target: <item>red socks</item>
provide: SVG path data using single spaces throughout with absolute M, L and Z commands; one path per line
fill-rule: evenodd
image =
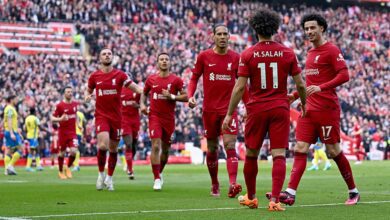
M 293 167 L 290 176 L 290 180 L 288 186 L 288 188 L 296 190 L 298 186 L 302 176 L 306 168 L 307 160 L 307 153 L 303 153 L 295 152 L 294 159 Z
M 75 156 L 72 156 L 72 155 L 68 157 L 68 164 L 67 165 L 69 169 L 71 166 L 72 166 L 75 159 Z
M 206 158 L 208 170 L 210 175 L 213 186 L 215 184 L 219 184 L 218 179 L 218 151 L 214 151 L 216 152 L 207 152 Z
M 133 161 L 132 163 L 133 154 L 131 149 L 126 149 L 125 153 L 125 157 L 127 165 L 128 170 L 129 172 L 133 172 Z
M 247 189 L 247 193 L 248 199 L 252 200 L 253 199 L 255 198 L 256 190 L 256 179 L 258 171 L 258 166 L 257 157 L 254 157 L 246 156 L 243 173 L 244 171 L 244 176 Z
M 107 150 L 104 150 L 98 149 L 97 156 L 98 164 L 99 172 L 104 172 L 105 169 L 106 157 Z
M 277 156 L 273 158 L 272 177 L 272 197 L 276 199 L 275 202 L 278 203 L 279 201 L 279 195 L 282 189 L 284 183 L 286 172 L 286 158 L 283 156 Z
M 58 156 L 58 160 L 59 170 L 60 172 L 64 172 L 63 171 L 64 157 Z
M 160 166 L 162 165 L 158 164 L 152 164 L 151 167 L 152 165 L 152 169 L 155 181 L 157 179 L 161 179 L 160 176 Z
M 229 177 L 229 181 L 231 185 L 236 183 L 238 166 L 238 160 L 235 149 L 230 149 L 226 150 L 227 157 L 227 161 L 226 164 Z
M 108 166 L 108 173 L 107 171 L 108 176 L 112 176 L 115 170 L 115 169 L 117 162 L 117 157 L 118 153 L 116 152 L 111 152 L 109 153 Z
M 344 179 L 347 185 L 349 190 L 356 188 L 351 168 L 349 163 L 343 152 L 339 152 L 341 153 L 334 158 L 333 159 L 336 163 L 342 176 Z

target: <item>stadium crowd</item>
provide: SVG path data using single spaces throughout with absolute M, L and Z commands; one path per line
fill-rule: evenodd
M 294 49 L 302 66 L 310 44 L 305 40 L 303 31 L 300 25 L 300 19 L 306 12 L 321 11 L 328 21 L 328 39 L 339 46 L 349 67 L 350 75 L 350 82 L 342 86 L 338 92 L 342 108 L 342 131 L 348 135 L 352 132 L 351 118 L 355 115 L 360 119 L 360 123 L 364 130 L 364 139 L 369 147 L 373 143 L 379 143 L 380 148 L 388 148 L 389 126 L 389 111 L 388 106 L 390 94 L 389 77 L 390 12 L 364 9 L 358 7 L 338 8 L 321 8 L 304 6 L 268 5 L 267 4 L 236 1 L 232 3 L 194 0 L 170 1 L 131 1 L 55 0 L 37 1 L 24 0 L 20 1 L 6 1 L 0 8 L 0 20 L 10 22 L 24 22 L 36 27 L 50 21 L 75 22 L 78 32 L 85 36 L 92 59 L 79 59 L 43 54 L 22 57 L 15 51 L 0 56 L 0 93 L 1 105 L 5 106 L 5 97 L 12 92 L 18 95 L 20 101 L 18 105 L 20 124 L 27 115 L 29 107 L 36 106 L 42 126 L 40 142 L 44 155 L 48 152 L 51 128 L 48 117 L 54 109 L 55 103 L 62 98 L 60 89 L 69 84 L 74 87 L 75 99 L 82 100 L 88 75 L 98 67 L 97 54 L 104 47 L 110 47 L 114 50 L 116 67 L 130 73 L 135 81 L 142 85 L 147 76 L 155 72 L 156 54 L 161 51 L 170 51 L 172 64 L 171 70 L 182 77 L 185 83 L 189 81 L 192 66 L 197 53 L 211 46 L 211 26 L 216 23 L 226 23 L 232 33 L 244 39 L 244 44 L 239 41 L 232 42 L 231 48 L 239 52 L 255 41 L 254 34 L 247 24 L 246 18 L 255 7 L 271 7 L 282 15 L 283 23 L 275 39 Z M 179 143 L 191 141 L 200 146 L 202 135 L 201 107 L 190 110 L 185 104 L 178 104 L 176 112 L 176 124 L 175 141 Z M 92 104 L 83 104 L 81 110 L 85 113 L 87 120 L 85 135 L 86 149 L 81 153 L 93 155 L 95 142 Z M 147 129 L 147 118 L 143 116 L 139 139 L 139 151 L 145 153 L 150 146 Z M 295 124 L 291 123 L 290 141 L 294 141 Z M 243 141 L 242 125 L 238 140 Z M 243 113 L 244 107 L 240 104 L 240 112 Z M 196 95 L 202 98 L 202 90 Z

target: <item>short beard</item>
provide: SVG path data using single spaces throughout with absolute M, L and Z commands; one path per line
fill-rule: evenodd
M 103 66 L 111 66 L 112 62 L 108 62 L 110 63 L 102 63 Z

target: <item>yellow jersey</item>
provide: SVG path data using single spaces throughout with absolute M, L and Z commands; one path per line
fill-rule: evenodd
M 83 132 L 82 131 L 79 127 L 83 127 L 85 119 L 85 117 L 83 113 L 79 111 L 77 111 L 77 115 L 76 128 L 76 134 L 80 136 L 83 136 Z
M 27 138 L 30 139 L 34 139 L 38 138 L 39 126 L 40 122 L 38 118 L 34 115 L 29 115 L 25 120 L 25 125 L 27 132 Z
M 12 128 L 11 129 L 15 132 L 19 131 L 18 130 L 18 121 L 17 119 L 18 115 L 16 110 L 14 106 L 8 105 L 7 105 L 4 110 L 4 127 L 5 131 L 10 131 L 10 129 L 8 125 L 8 121 L 11 120 L 12 124 Z

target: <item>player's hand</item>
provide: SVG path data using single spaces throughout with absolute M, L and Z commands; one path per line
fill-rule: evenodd
M 148 110 L 146 106 L 142 104 L 141 103 L 140 109 L 142 114 L 147 115 L 148 115 Z
M 289 100 L 289 104 L 293 103 L 295 100 L 295 98 L 293 94 L 288 94 L 287 96 Z
M 67 121 L 69 119 L 67 114 L 63 114 L 61 117 L 61 121 Z
M 16 140 L 16 136 L 15 136 L 14 132 L 10 132 L 11 139 L 15 141 Z
M 301 104 L 300 106 L 301 110 L 301 116 L 302 118 L 306 116 L 306 105 L 305 104 Z
M 247 110 L 245 109 L 243 113 L 243 121 L 245 122 L 247 119 L 248 115 L 247 114 Z
M 162 95 L 165 97 L 169 100 L 171 99 L 171 95 L 169 91 L 165 89 L 162 89 Z
M 228 130 L 229 128 L 229 124 L 231 123 L 232 117 L 231 115 L 226 115 L 223 122 L 222 126 L 222 130 Z
M 321 92 L 321 88 L 320 87 L 315 85 L 310 85 L 312 86 L 307 87 L 307 96 L 309 96 L 315 93 L 320 92 Z
M 85 96 L 84 101 L 86 102 L 90 102 L 92 98 L 92 94 L 89 94 Z
M 195 108 L 197 104 L 195 98 L 193 97 L 191 97 L 188 102 L 189 103 L 189 107 L 193 109 L 194 108 Z

